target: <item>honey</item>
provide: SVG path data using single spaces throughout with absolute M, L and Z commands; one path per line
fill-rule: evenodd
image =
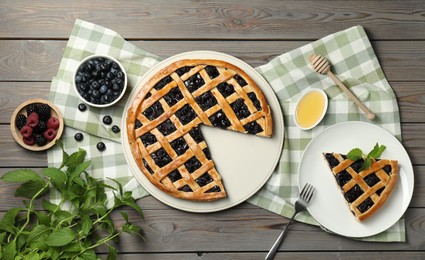
M 313 127 L 323 118 L 325 111 L 327 107 L 327 98 L 323 91 L 317 90 L 313 90 L 304 94 L 300 99 L 297 104 L 295 115 L 295 119 L 300 128 L 305 129 L 309 129 Z

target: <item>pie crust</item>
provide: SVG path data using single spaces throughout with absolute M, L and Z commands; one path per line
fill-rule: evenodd
M 268 137 L 272 136 L 272 122 L 271 111 L 261 90 L 256 84 L 244 71 L 229 63 L 220 60 L 204 59 L 186 59 L 177 61 L 160 70 L 141 87 L 128 111 L 126 121 L 126 129 L 132 154 L 139 168 L 151 183 L 163 191 L 175 197 L 184 199 L 204 201 L 214 200 L 226 197 L 225 189 L 223 185 L 221 176 L 216 169 L 206 142 L 199 128 L 201 124 L 253 135 Z
M 364 162 L 364 158 L 356 161 L 350 160 L 344 154 L 334 153 L 322 153 L 329 166 L 333 174 L 336 183 L 343 195 L 351 211 L 360 222 L 368 218 L 377 212 L 387 200 L 394 189 L 398 179 L 398 161 L 385 159 L 373 159 L 369 168 L 359 171 Z

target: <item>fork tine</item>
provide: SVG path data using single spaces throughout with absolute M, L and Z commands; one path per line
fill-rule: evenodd
M 300 194 L 300 197 L 304 197 L 305 193 L 307 192 L 308 186 L 310 184 L 306 183 L 303 188 Z
M 304 199 L 307 201 L 305 202 L 310 202 L 311 199 L 314 193 L 315 189 L 315 187 L 309 184 L 308 183 L 309 188 L 307 194 L 305 194 Z

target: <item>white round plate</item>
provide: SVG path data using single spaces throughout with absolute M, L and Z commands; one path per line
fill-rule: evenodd
M 326 129 L 313 139 L 305 150 L 300 163 L 299 172 L 299 183 L 301 188 L 307 182 L 315 186 L 317 190 L 308 207 L 308 211 L 321 225 L 333 232 L 348 237 L 365 237 L 374 235 L 386 230 L 398 221 L 406 210 L 412 197 L 414 186 L 414 180 L 413 167 L 409 157 L 404 147 L 391 133 L 380 127 L 369 123 L 357 121 L 351 121 L 334 125 Z M 371 217 L 362 222 L 358 222 L 350 211 L 338 187 L 322 154 L 324 152 L 335 152 L 346 154 L 353 148 L 359 148 L 366 154 L 371 151 L 376 143 L 387 146 L 381 157 L 399 161 L 399 180 L 391 195 L 381 209 Z
M 284 139 L 284 128 L 283 117 L 279 102 L 270 86 L 256 70 L 241 60 L 226 54 L 209 51 L 194 51 L 176 55 L 165 60 L 155 66 L 145 74 L 138 86 L 133 90 L 125 108 L 122 125 L 122 129 L 126 129 L 125 122 L 127 111 L 141 87 L 157 72 L 175 61 L 183 59 L 211 59 L 222 60 L 234 64 L 244 71 L 256 82 L 263 92 L 272 112 L 273 122 L 273 138 L 267 138 L 244 134 L 201 125 L 201 130 L 209 148 L 217 170 L 221 174 L 224 186 L 228 196 L 226 198 L 208 202 L 197 202 L 176 198 L 161 191 L 149 181 L 139 169 L 131 153 L 127 138 L 126 131 L 123 131 L 122 138 L 126 159 L 133 174 L 145 189 L 157 199 L 172 207 L 186 211 L 195 212 L 211 212 L 223 210 L 234 206 L 246 200 L 260 189 L 270 177 L 280 157 Z

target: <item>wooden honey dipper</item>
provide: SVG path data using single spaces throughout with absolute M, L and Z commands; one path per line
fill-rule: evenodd
M 330 69 L 330 64 L 328 60 L 324 57 L 320 55 L 314 54 L 310 56 L 310 62 L 312 66 L 314 71 L 321 74 L 326 74 L 344 91 L 367 116 L 368 120 L 372 120 L 375 118 L 375 114 L 370 111 L 348 88 L 334 75 Z

